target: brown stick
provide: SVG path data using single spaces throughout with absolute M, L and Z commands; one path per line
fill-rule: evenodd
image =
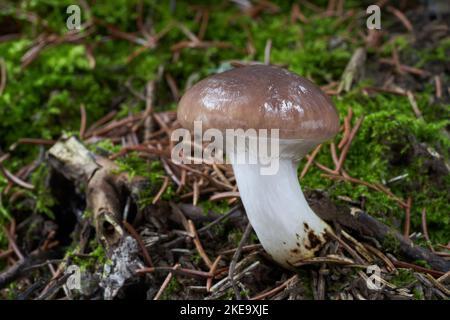
M 48 145 L 50 146 L 55 144 L 55 142 L 54 140 L 50 140 L 34 138 L 22 138 L 18 140 L 19 145 L 20 144 L 24 144 L 43 145 Z
M 434 77 L 435 85 L 435 96 L 440 99 L 442 96 L 442 84 L 440 76 L 438 76 L 438 75 Z
M 150 256 L 148 252 L 142 239 L 138 233 L 131 224 L 130 225 L 127 221 L 123 221 L 123 224 L 127 230 L 135 239 L 140 247 L 145 260 L 147 265 L 151 267 L 153 264 Z
M 362 180 L 351 177 L 347 174 L 343 174 L 342 176 L 339 176 L 335 174 L 324 174 L 322 175 L 331 179 L 347 181 L 353 183 L 360 184 L 379 192 L 382 192 L 391 197 L 401 206 L 405 208 L 407 205 L 404 201 L 393 194 L 385 188 L 380 188 L 380 186 L 375 184 L 372 184 Z M 324 166 L 322 166 L 328 170 L 332 170 Z
M 240 193 L 239 192 L 229 191 L 227 192 L 225 192 L 217 193 L 213 195 L 209 198 L 210 201 L 214 201 L 221 200 L 229 198 L 235 198 L 240 197 Z
M 209 12 L 208 10 L 204 10 L 202 16 L 202 17 L 201 23 L 198 35 L 199 40 L 203 40 L 204 36 L 205 36 L 209 20 Z
M 8 229 L 2 226 L 3 232 L 6 236 L 8 239 L 9 244 L 18 258 L 22 261 L 24 260 L 24 257 L 16 243 L 15 238 L 14 240 L 14 235 L 11 234 Z
M 169 177 L 165 176 L 164 179 L 163 183 L 160 189 L 157 194 L 154 198 L 152 202 L 152 204 L 156 204 L 164 193 L 169 185 Z
M 251 233 L 252 229 L 252 227 L 250 223 L 248 223 L 244 232 L 241 239 L 237 249 L 234 254 L 232 260 L 230 264 L 228 277 L 235 294 L 235 296 L 237 300 L 241 300 L 240 292 L 239 291 L 235 283 L 234 275 L 237 262 L 240 256 L 243 247 Z
M 86 111 L 84 104 L 81 104 L 80 107 L 80 112 L 81 116 L 80 127 L 79 133 L 80 139 L 83 139 L 85 134 L 87 118 Z
M 387 6 L 387 11 L 391 13 L 397 17 L 404 26 L 409 32 L 413 32 L 413 27 L 411 23 L 407 17 L 399 10 L 391 6 Z
M 434 251 L 433 247 L 431 246 L 431 242 L 429 236 L 427 225 L 426 208 L 423 208 L 422 210 L 421 217 L 422 231 L 423 229 L 424 236 L 431 250 Z
M 141 119 L 142 115 L 140 113 L 139 115 L 131 116 L 128 117 L 117 121 L 114 121 L 105 126 L 101 128 L 99 128 L 89 133 L 84 134 L 87 139 L 88 138 L 92 136 L 101 136 L 106 134 L 115 129 L 123 127 L 131 124 Z
M 421 76 L 429 76 L 430 74 L 429 72 L 421 69 L 401 64 L 399 67 L 402 71 L 416 75 Z M 387 64 L 393 66 L 395 66 L 395 62 L 391 59 L 388 59 L 383 58 L 379 59 L 379 62 L 383 64 Z
M 194 276 L 204 278 L 208 278 L 215 275 L 212 275 L 208 272 L 197 270 L 183 268 L 179 268 L 175 269 L 172 267 L 150 267 L 148 268 L 144 268 L 136 270 L 136 273 L 139 274 L 152 273 L 158 271 L 169 271 L 169 272 L 177 274 Z
M 407 91 L 406 93 L 411 106 L 417 118 L 423 118 L 422 112 L 421 111 L 418 106 L 417 102 L 412 92 L 411 91 Z
M 336 169 L 338 165 L 338 161 L 339 162 L 336 150 L 336 146 L 334 142 L 333 141 L 330 145 L 330 150 L 332 157 L 333 163 L 334 161 L 335 169 Z
M 336 175 L 335 171 L 316 161 L 314 163 L 318 168 L 327 173 L 330 175 L 338 177 L 340 176 L 336 176 Z M 308 159 L 308 156 L 307 157 Z
M 315 158 L 320 150 L 322 146 L 322 143 L 315 148 L 311 154 L 312 155 L 308 158 L 307 162 L 304 167 L 301 173 L 300 178 L 300 179 L 304 178 L 304 177 L 308 171 Z
M 22 188 L 30 190 L 34 190 L 35 188 L 33 185 L 25 181 L 24 181 L 13 174 L 1 164 L 0 165 L 0 170 L 3 174 L 6 179 L 11 183 L 15 184 Z
M 242 247 L 242 252 L 250 252 L 261 249 L 263 245 L 259 244 L 253 244 L 251 245 L 247 245 Z M 225 251 L 220 251 L 220 254 L 225 255 L 234 254 L 234 252 L 238 249 L 236 248 L 232 248 L 234 249 L 223 250 Z
M 422 273 L 426 273 L 430 274 L 435 277 L 439 277 L 444 275 L 445 273 L 440 271 L 434 270 L 420 266 L 410 263 L 402 261 L 396 260 L 393 261 L 393 263 L 396 267 L 413 269 L 414 270 Z
M 7 73 L 5 61 L 3 58 L 0 58 L 0 96 L 2 95 L 4 90 L 6 86 L 7 77 Z
M 207 255 L 202 245 L 197 232 L 194 224 L 192 220 L 188 220 L 188 224 L 189 230 L 187 230 L 187 231 L 192 233 L 194 237 L 193 240 L 196 248 L 199 254 L 209 269 L 211 269 L 213 265 L 211 261 Z
M 409 196 L 407 200 L 407 204 L 405 212 L 405 221 L 404 230 L 404 234 L 403 234 L 406 239 L 408 239 L 410 234 L 410 217 L 412 201 L 412 198 Z
M 178 87 L 176 82 L 172 75 L 170 73 L 166 73 L 165 76 L 166 81 L 169 86 L 170 89 L 172 94 L 175 101 L 178 101 L 180 97 L 180 95 Z
M 222 258 L 222 257 L 220 254 L 215 260 L 213 263 L 211 268 L 209 272 L 212 275 L 214 275 L 217 269 L 218 265 Z M 206 288 L 207 292 L 210 292 L 211 287 L 214 276 L 212 276 L 207 279 Z
M 344 119 L 344 131 L 342 139 L 339 144 L 337 148 L 342 149 L 345 144 L 347 143 L 351 128 L 351 121 L 353 114 L 353 112 L 351 108 L 349 108 L 348 111 L 347 115 Z
M 158 300 L 161 296 L 162 294 L 169 284 L 173 276 L 173 273 L 169 273 L 165 279 L 163 283 L 157 293 L 153 299 L 154 300 Z M 180 266 L 181 265 L 177 263 L 173 268 L 175 270 L 177 270 Z
M 364 116 L 361 116 L 356 122 L 355 126 L 353 127 L 351 131 L 347 142 L 343 148 L 340 156 L 338 164 L 336 168 L 335 172 L 339 173 L 341 170 L 351 144 L 364 119 Z
M 250 300 L 261 300 L 273 295 L 279 292 L 284 289 L 299 276 L 295 275 L 294 276 L 290 278 L 284 282 L 280 285 L 268 291 L 257 295 L 249 299 Z
M 117 111 L 113 110 L 100 119 L 98 120 L 90 126 L 87 130 L 85 134 L 87 135 L 100 126 L 101 126 L 113 119 L 114 117 L 117 113 Z
M 4 259 L 10 256 L 14 251 L 12 249 L 8 249 L 8 250 L 0 252 L 0 260 Z
M 193 189 L 192 202 L 194 206 L 196 206 L 200 196 L 200 192 L 199 183 L 197 179 L 195 179 L 193 183 Z

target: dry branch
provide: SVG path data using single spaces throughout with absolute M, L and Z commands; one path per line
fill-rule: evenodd
M 409 260 L 413 261 L 422 260 L 426 261 L 432 268 L 441 272 L 448 272 L 450 269 L 450 262 L 435 254 L 429 250 L 416 245 L 410 240 L 405 238 L 401 233 L 377 220 L 362 210 L 354 210 L 351 212 L 349 208 L 341 207 L 338 208 L 334 203 L 323 194 L 315 191 L 308 199 L 311 207 L 321 218 L 329 222 L 335 222 L 355 232 L 361 236 L 374 238 L 381 243 L 391 242 L 395 243 L 400 254 L 404 256 Z
M 79 186 L 85 186 L 87 203 L 87 208 L 93 215 L 94 225 L 97 231 L 97 235 L 102 242 L 108 246 L 115 246 L 124 235 L 124 231 L 121 225 L 123 210 L 125 206 L 127 196 L 135 190 L 134 188 L 144 181 L 141 177 L 136 177 L 129 179 L 127 173 L 117 173 L 118 167 L 111 161 L 105 158 L 94 155 L 85 148 L 85 146 L 74 137 L 69 138 L 64 138 L 53 146 L 48 152 L 48 160 L 53 169 L 54 169 Z

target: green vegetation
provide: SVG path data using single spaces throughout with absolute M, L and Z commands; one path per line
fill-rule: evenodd
M 210 211 L 224 214 L 228 212 L 231 208 L 227 201 L 228 200 L 222 200 L 213 202 L 209 201 L 202 201 L 198 204 L 203 210 L 204 214 L 206 214 Z
M 183 91 L 188 81 L 194 81 L 229 67 L 229 60 L 263 60 L 267 39 L 272 39 L 271 63 L 287 66 L 290 70 L 312 79 L 321 86 L 338 80 L 355 49 L 363 44 L 357 34 L 358 28 L 349 28 L 349 21 L 326 17 L 311 20 L 307 23 L 289 21 L 290 5 L 281 1 L 273 1 L 280 6 L 280 14 L 262 14 L 257 20 L 241 13 L 236 5 L 229 3 L 226 10 L 212 10 L 204 38 L 207 41 L 219 41 L 229 44 L 227 48 L 210 47 L 203 49 L 189 48 L 181 50 L 177 59 L 172 58 L 171 46 L 186 39 L 186 35 L 175 24 L 180 22 L 193 33 L 199 33 L 199 23 L 195 22 L 195 11 L 186 3 L 178 0 L 175 11 L 171 12 L 167 1 L 145 1 L 146 17 L 151 18 L 155 33 L 162 32 L 169 24 L 174 26 L 160 40 L 156 46 L 134 57 L 132 53 L 142 48 L 138 44 L 112 36 L 105 23 L 112 25 L 124 32 L 136 32 L 136 0 L 97 1 L 88 12 L 83 10 L 83 22 L 94 16 L 100 21 L 94 33 L 87 35 L 82 43 L 63 43 L 46 46 L 28 65 L 23 65 L 23 59 L 47 24 L 48 33 L 63 36 L 67 34 L 65 8 L 74 1 L 37 0 L 23 0 L 17 5 L 16 1 L 7 1 L 0 13 L 0 22 L 8 17 L 18 23 L 21 38 L 0 42 L 0 56 L 6 63 L 7 81 L 4 93 L 0 97 L 0 150 L 6 150 L 21 137 L 56 139 L 64 132 L 77 132 L 80 124 L 80 104 L 85 105 L 90 125 L 112 109 L 118 109 L 117 119 L 145 108 L 145 102 L 135 97 L 124 84 L 129 83 L 136 92 L 142 92 L 147 81 L 156 78 L 160 65 L 176 80 L 179 89 Z M 407 174 L 406 178 L 387 185 L 395 195 L 403 199 L 413 194 L 411 231 L 421 231 L 420 219 L 422 208 L 426 208 L 429 233 L 433 244 L 449 242 L 450 226 L 449 176 L 440 176 L 428 166 L 433 157 L 417 150 L 417 146 L 436 151 L 448 162 L 449 158 L 450 139 L 441 132 L 450 124 L 450 110 L 447 105 L 430 100 L 435 86 L 430 83 L 423 84 L 423 90 L 416 93 L 416 100 L 425 118 L 417 120 L 406 97 L 389 94 L 363 95 L 361 88 L 373 83 L 369 79 L 346 94 L 334 99 L 342 120 L 351 107 L 355 118 L 364 115 L 365 120 L 353 143 L 345 163 L 345 169 L 351 176 L 372 183 L 382 183 L 398 176 Z M 397 228 L 404 218 L 404 212 L 392 198 L 363 186 L 326 179 L 318 168 L 313 166 L 302 182 L 304 189 L 326 189 L 337 202 L 339 196 L 347 196 L 354 200 L 365 199 L 365 210 Z M 389 58 L 395 46 L 401 57 L 410 57 L 415 52 L 414 66 L 422 67 L 429 63 L 446 61 L 450 48 L 450 41 L 446 39 L 431 47 L 413 49 L 410 37 L 398 36 L 396 40 L 382 47 L 379 53 L 371 51 L 368 58 L 368 64 L 377 59 L 376 54 Z M 151 183 L 150 189 L 141 196 L 140 206 L 149 205 L 164 179 L 164 171 L 159 161 L 149 161 L 130 153 L 116 161 L 120 172 L 147 177 Z M 45 185 L 47 171 L 44 164 L 33 174 L 32 182 L 37 188 L 33 191 L 26 191 L 27 197 L 35 200 L 34 207 L 27 210 L 53 216 L 51 208 L 55 203 Z M 36 146 L 18 145 L 14 151 L 14 159 L 4 163 L 13 172 L 36 158 L 38 151 Z M 166 83 L 158 84 L 155 110 L 173 110 L 176 106 Z M 0 198 L 0 224 L 4 224 L 13 212 L 25 209 L 19 202 L 11 206 L 5 198 Z M 200 203 L 203 209 L 223 213 L 231 209 L 226 201 L 216 202 L 201 199 Z M 90 146 L 92 151 L 102 149 L 113 153 L 121 150 L 107 139 Z M 320 163 L 333 168 L 328 145 L 324 145 L 317 158 Z M 173 187 L 168 187 L 161 199 L 177 199 Z M 6 189 L 7 182 L 0 174 L 0 194 Z M 32 12 L 41 18 L 33 22 L 23 12 Z M 345 1 L 347 7 L 357 8 L 359 1 Z M 0 232 L 0 247 L 7 242 Z M 312 12 L 306 7 L 303 12 L 308 17 Z M 220 7 L 220 1 L 214 1 L 212 7 Z M 89 51 L 96 58 L 94 67 Z M 327 1 L 318 1 L 318 5 L 325 6 Z
M 78 266 L 82 272 L 91 271 L 95 271 L 95 268 L 99 266 L 103 266 L 104 264 L 109 262 L 104 247 L 95 240 L 91 240 L 89 244 L 90 253 L 86 255 L 79 255 L 79 246 L 74 246 L 73 248 L 69 248 L 66 252 L 65 259 L 69 259 L 67 260 L 70 261 L 70 264 L 74 264 Z
M 391 283 L 398 287 L 405 287 L 410 285 L 416 282 L 417 281 L 412 270 L 408 269 L 398 269 L 398 274 L 394 277 L 389 280 Z
M 400 243 L 399 239 L 396 238 L 394 234 L 390 233 L 388 233 L 385 238 L 382 245 L 385 250 L 394 254 L 398 254 L 400 251 Z
M 447 189 L 441 187 L 450 185 L 450 176 L 437 177 L 436 174 L 430 174 L 430 168 L 423 164 L 432 159 L 431 154 L 418 153 L 417 149 L 420 144 L 438 151 L 440 155 L 448 157 L 447 151 L 450 146 L 450 140 L 441 132 L 450 122 L 450 109 L 431 105 L 426 98 L 431 94 L 426 91 L 418 95 L 416 99 L 424 112 L 424 119 L 417 119 L 406 97 L 380 94 L 370 98 L 361 94 L 360 90 L 356 89 L 340 99 L 334 99 L 343 119 L 346 114 L 347 108 L 351 107 L 354 113 L 354 117 L 365 116 L 363 124 L 352 144 L 345 162 L 345 169 L 352 176 L 370 183 L 379 183 L 406 174 L 406 178 L 388 185 L 395 195 L 404 199 L 414 192 L 414 202 L 411 214 L 413 230 L 421 231 L 421 208 L 427 208 L 427 225 L 433 229 L 429 236 L 436 242 L 447 242 L 450 231 L 450 203 Z M 362 185 L 357 185 L 346 182 L 338 182 L 323 178 L 321 170 L 312 167 L 302 183 L 306 188 L 329 190 L 333 197 L 346 196 L 352 199 L 365 199 L 365 210 L 392 225 L 396 219 L 402 219 L 404 211 L 391 197 Z M 330 156 L 328 144 L 320 152 L 317 158 L 319 162 L 332 168 L 334 166 Z M 432 110 L 437 108 L 441 109 L 440 113 Z
M 160 298 L 160 300 L 169 300 L 173 299 L 173 295 L 179 291 L 180 291 L 182 287 L 181 285 L 176 278 L 177 277 L 172 277 L 172 278 Z

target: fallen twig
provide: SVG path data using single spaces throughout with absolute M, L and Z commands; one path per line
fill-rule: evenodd
M 410 218 L 412 202 L 412 198 L 410 197 L 408 197 L 405 210 L 405 218 L 404 233 L 404 237 L 408 239 L 410 234 Z
M 220 254 L 215 260 L 213 263 L 209 272 L 210 274 L 214 275 L 217 269 L 218 265 L 222 258 L 222 257 Z M 207 292 L 210 292 L 211 290 L 212 283 L 214 276 L 212 276 L 207 279 L 206 288 Z
M 230 264 L 228 277 L 235 294 L 236 300 L 241 300 L 240 292 L 238 289 L 234 280 L 234 275 L 237 261 L 239 258 L 243 247 L 251 233 L 252 229 L 252 227 L 250 223 L 248 223 L 246 228 L 243 234 L 240 242 L 237 249 L 234 254 Z
M 80 106 L 80 112 L 81 116 L 80 127 L 79 133 L 80 139 L 83 139 L 85 134 L 87 118 L 85 106 L 82 103 Z
M 338 173 L 342 170 L 345 159 L 349 150 L 350 146 L 358 131 L 364 119 L 364 116 L 361 116 L 356 122 L 355 126 L 352 129 L 349 135 L 348 140 L 342 149 L 337 166 L 336 167 L 335 172 Z
M 2 95 L 6 86 L 7 77 L 7 73 L 5 61 L 3 58 L 0 58 L 0 96 Z
M 322 146 L 322 144 L 320 144 L 312 152 L 310 157 L 308 157 L 307 162 L 302 170 L 301 174 L 300 175 L 300 179 L 304 178 L 314 160 L 320 150 Z
M 199 254 L 202 258 L 205 263 L 208 267 L 210 270 L 212 267 L 212 263 L 211 261 L 204 250 L 202 245 L 195 227 L 193 222 L 192 220 L 188 220 L 188 224 L 189 228 L 187 231 L 192 233 L 194 236 L 193 240 L 196 248 Z
M 259 294 L 249 299 L 250 300 L 261 300 L 271 296 L 286 288 L 289 284 L 297 280 L 298 279 L 298 275 L 295 275 L 293 276 L 278 286 L 272 289 L 265 292 Z
M 163 283 L 157 293 L 153 299 L 154 300 L 158 300 L 161 296 L 169 284 L 173 276 L 173 273 L 169 273 L 165 279 Z M 180 266 L 180 264 L 176 264 L 173 268 L 175 270 L 177 270 Z
M 153 266 L 152 260 L 142 239 L 138 233 L 131 224 L 130 225 L 127 221 L 123 221 L 123 224 L 126 229 L 137 242 L 141 250 L 146 263 L 149 267 Z

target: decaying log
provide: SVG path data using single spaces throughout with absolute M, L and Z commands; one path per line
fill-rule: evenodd
M 422 260 L 427 262 L 431 268 L 444 272 L 450 271 L 450 262 L 437 255 L 425 248 L 416 245 L 396 230 L 384 224 L 373 217 L 369 214 L 361 210 L 352 210 L 346 207 L 338 207 L 323 193 L 316 191 L 307 194 L 308 202 L 313 210 L 324 220 L 328 222 L 336 222 L 340 225 L 345 227 L 355 232 L 361 236 L 374 238 L 382 244 L 387 243 L 394 243 L 399 253 L 411 261 Z
M 143 178 L 139 177 L 130 178 L 127 173 L 120 173 L 116 164 L 108 159 L 93 154 L 79 141 L 74 137 L 60 139 L 48 152 L 48 160 L 53 169 L 59 172 L 79 186 L 84 186 L 86 191 L 87 209 L 92 215 L 98 238 L 108 247 L 115 246 L 124 235 L 124 231 L 121 226 L 122 216 L 127 197 L 137 190 L 136 187 L 145 183 Z

